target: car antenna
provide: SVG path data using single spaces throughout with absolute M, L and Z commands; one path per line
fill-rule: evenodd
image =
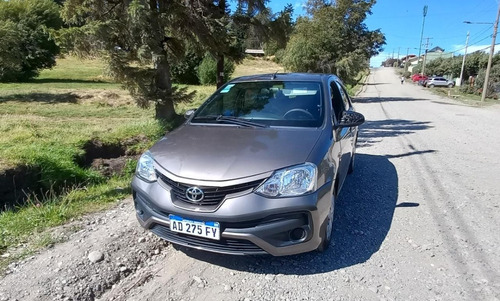
M 271 77 L 271 80 L 274 80 L 275 79 L 278 72 L 277 70 Z

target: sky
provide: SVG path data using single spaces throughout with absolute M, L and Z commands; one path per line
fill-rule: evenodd
M 493 29 L 499 6 L 499 0 L 379 0 L 372 8 L 372 15 L 368 16 L 365 22 L 369 30 L 380 29 L 387 39 L 384 49 L 378 56 L 371 58 L 370 63 L 371 67 L 379 67 L 382 61 L 392 57 L 396 58 L 406 56 L 406 53 L 418 55 L 422 30 L 424 5 L 428 7 L 424 25 L 422 45 L 419 53 L 424 53 L 428 37 L 428 50 L 438 46 L 448 52 L 452 52 L 456 55 L 464 54 L 467 35 L 468 30 L 470 33 L 467 54 L 480 49 L 488 52 L 492 39 Z M 294 5 L 294 17 L 305 14 L 302 6 L 307 0 L 271 0 L 268 4 L 274 12 L 280 12 L 287 3 Z M 495 52 L 500 49 L 500 45 L 496 45 Z M 500 34 L 497 38 L 496 43 L 500 43 Z M 467 24 L 463 21 L 468 21 L 476 24 Z

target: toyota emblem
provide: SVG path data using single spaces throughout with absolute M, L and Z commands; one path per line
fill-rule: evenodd
M 204 194 L 202 190 L 198 187 L 190 187 L 187 189 L 185 194 L 187 199 L 192 202 L 199 202 L 203 200 L 204 196 Z

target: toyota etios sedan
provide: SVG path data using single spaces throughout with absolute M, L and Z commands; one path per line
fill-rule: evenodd
M 364 122 L 364 116 L 354 111 L 351 101 L 341 81 L 335 75 L 319 74 L 269 74 L 237 78 L 224 85 L 196 110 L 186 111 L 187 122 L 168 134 L 141 156 L 132 182 L 133 194 L 137 217 L 141 225 L 169 242 L 197 249 L 227 254 L 271 254 L 276 256 L 294 254 L 316 250 L 323 251 L 330 245 L 333 229 L 333 217 L 335 201 L 347 174 L 353 171 L 355 148 L 358 132 L 357 126 Z

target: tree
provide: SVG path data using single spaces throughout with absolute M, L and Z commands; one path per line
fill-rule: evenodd
M 62 21 L 59 15 L 59 7 L 53 0 L 16 0 L 0 1 L 0 81 L 19 81 L 31 79 L 39 74 L 39 70 L 46 68 L 50 68 L 55 65 L 55 56 L 59 53 L 59 49 L 50 34 L 51 30 L 61 27 Z
M 241 44 L 233 33 L 233 25 L 226 10 L 225 1 L 195 0 L 179 1 L 157 0 L 66 0 L 62 12 L 65 21 L 79 28 L 74 35 L 78 40 L 75 46 L 84 45 L 89 50 L 99 49 L 107 58 L 112 75 L 127 87 L 138 104 L 142 107 L 147 107 L 154 102 L 157 118 L 171 120 L 177 116 L 174 109 L 174 103 L 190 100 L 194 95 L 172 85 L 171 69 L 172 63 L 185 57 L 187 45 L 198 44 L 203 52 L 207 51 L 215 57 L 227 56 L 237 61 L 244 56 Z
M 274 55 L 278 50 L 285 49 L 287 45 L 291 35 L 293 32 L 295 23 L 292 18 L 293 12 L 293 5 L 288 4 L 283 10 L 274 16 L 270 23 L 270 34 L 268 38 L 265 43 L 264 48 L 266 55 Z
M 217 63 L 210 55 L 206 55 L 203 59 L 201 63 L 198 68 L 198 77 L 201 84 L 206 85 L 211 85 L 216 84 L 217 78 L 217 71 L 216 67 Z M 230 77 L 234 71 L 235 67 L 233 62 L 228 60 L 224 60 L 224 81 L 228 81 Z
M 369 31 L 364 23 L 367 14 L 371 13 L 370 9 L 375 4 L 375 0 L 338 0 L 331 3 L 320 0 L 310 0 L 307 5 L 308 16 L 298 18 L 294 31 L 286 48 L 286 53 L 283 59 L 284 66 L 291 71 L 337 73 L 346 83 L 353 83 L 356 76 L 360 71 L 368 67 L 370 57 L 379 53 L 385 43 L 385 37 L 379 30 Z

